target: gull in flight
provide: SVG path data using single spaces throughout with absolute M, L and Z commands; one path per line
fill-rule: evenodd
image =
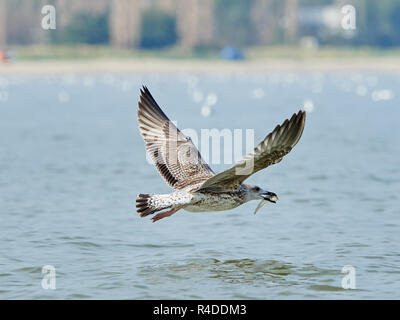
M 169 216 L 181 209 L 192 212 L 221 211 L 233 209 L 251 200 L 261 200 L 255 212 L 267 202 L 277 203 L 278 196 L 257 186 L 242 183 L 249 177 L 256 172 L 281 161 L 284 156 L 290 152 L 300 139 L 305 125 L 306 113 L 301 110 L 278 126 L 250 153 L 228 170 L 215 174 L 202 157 L 190 138 L 186 137 L 169 119 L 158 105 L 147 88 L 143 86 L 140 96 L 138 112 L 138 123 L 140 132 L 145 142 L 147 150 L 160 174 L 175 191 L 168 194 L 139 194 L 136 202 L 137 212 L 143 217 L 159 212 L 152 218 L 153 222 Z

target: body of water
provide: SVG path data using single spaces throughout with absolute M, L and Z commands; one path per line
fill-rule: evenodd
M 7 299 L 298 299 L 400 299 L 400 90 L 400 76 L 395 74 L 337 73 L 277 73 L 265 74 L 237 73 L 193 74 L 109 74 L 0 75 L 0 299 Z M 181 211 L 156 223 L 136 215 L 135 202 L 137 193 L 165 193 L 172 192 L 146 158 L 144 144 L 137 127 L 137 102 L 141 84 L 147 85 L 168 116 L 182 129 L 210 129 L 252 129 L 257 143 L 277 125 L 303 107 L 309 111 L 303 138 L 282 162 L 256 174 L 246 181 L 278 194 L 279 203 L 266 205 L 254 216 L 255 201 L 226 212 L 192 213 Z M 55 266 L 56 288 L 47 290 L 42 287 L 44 265 Z M 347 275 L 353 277 L 355 289 L 342 289 L 342 279 Z M 230 163 L 210 164 L 216 172 L 229 168 Z M 350 274 L 342 273 L 343 266 L 350 266 Z

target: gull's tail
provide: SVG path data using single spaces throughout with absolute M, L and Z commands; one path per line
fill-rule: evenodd
M 173 205 L 170 203 L 163 203 L 160 200 L 158 195 L 143 194 L 139 194 L 136 203 L 137 212 L 139 213 L 140 217 L 144 217 L 148 215 L 152 214 L 158 211 L 168 208 L 169 208 Z

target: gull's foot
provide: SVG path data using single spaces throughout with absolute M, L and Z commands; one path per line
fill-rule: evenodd
M 155 222 L 163 218 L 170 216 L 176 212 L 180 209 L 181 209 L 180 206 L 179 208 L 173 209 L 172 210 L 159 213 L 152 218 L 152 221 Z

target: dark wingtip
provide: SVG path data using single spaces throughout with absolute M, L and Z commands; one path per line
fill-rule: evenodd
M 296 117 L 300 116 L 304 116 L 306 113 L 306 111 L 302 109 L 301 108 L 298 112 L 293 114 L 293 116 L 298 116 Z
M 140 87 L 140 92 L 141 96 L 144 96 L 148 90 L 146 86 L 144 85 L 142 85 L 141 89 Z
M 306 116 L 306 111 L 304 110 L 300 110 L 298 114 L 301 116 L 302 120 L 302 122 L 305 122 Z
M 296 113 L 294 113 L 291 119 L 292 120 L 293 118 L 297 118 L 301 120 L 301 122 L 305 122 L 306 115 L 306 111 L 302 109 L 301 109 Z
M 149 90 L 147 86 L 143 84 L 142 85 L 140 89 L 140 92 L 141 96 L 151 95 Z

